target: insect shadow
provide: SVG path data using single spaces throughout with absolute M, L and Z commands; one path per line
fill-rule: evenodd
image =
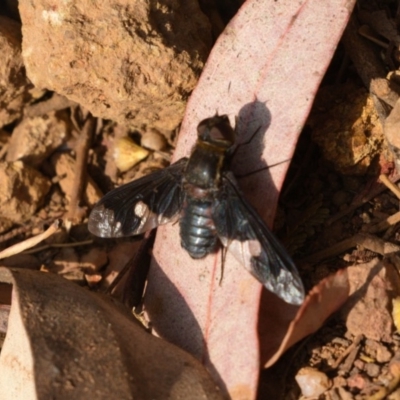
M 265 148 L 265 136 L 271 123 L 271 114 L 265 102 L 256 101 L 249 103 L 242 107 L 236 119 L 236 128 L 237 135 L 236 146 L 234 153 L 231 157 L 231 169 L 239 183 L 241 191 L 245 194 L 247 199 L 250 199 L 253 206 L 258 210 L 262 210 L 267 217 L 267 223 L 271 225 L 274 212 L 265 214 L 265 202 L 264 197 L 260 195 L 260 189 L 268 185 L 268 195 L 273 198 L 277 198 L 279 194 L 272 180 L 271 174 L 271 170 L 275 165 L 285 161 L 279 158 L 273 157 L 272 165 L 267 164 L 263 156 Z

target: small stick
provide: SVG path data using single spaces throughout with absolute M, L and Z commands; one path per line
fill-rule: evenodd
M 333 257 L 345 252 L 349 249 L 355 247 L 362 239 L 362 234 L 357 234 L 336 244 L 328 248 L 308 256 L 299 261 L 302 262 L 306 262 L 315 264 L 325 259 Z
M 333 257 L 345 252 L 349 249 L 360 245 L 367 249 L 372 251 L 378 254 L 385 255 L 398 251 L 399 247 L 389 242 L 387 242 L 377 237 L 367 234 L 363 233 L 359 233 L 355 235 L 319 252 L 315 253 L 300 260 L 302 262 L 317 263 L 325 259 Z M 384 230 L 384 228 L 380 230 Z
M 26 226 L 17 227 L 6 233 L 2 235 L 0 235 L 0 243 L 3 243 L 11 239 L 20 234 L 23 234 L 27 232 L 28 231 L 32 230 L 32 226 L 28 225 L 30 226 L 24 225 Z
M 379 39 L 379 38 L 375 32 L 367 25 L 363 25 L 359 28 L 358 32 L 360 35 L 366 38 L 385 49 L 387 49 L 389 45 L 385 42 Z
M 395 194 L 398 199 L 400 199 L 400 191 L 399 187 L 389 180 L 389 179 L 385 174 L 381 174 L 379 177 L 380 181 L 390 190 L 391 190 L 393 194 Z
M 0 151 L 0 160 L 3 159 L 3 158 L 7 152 L 9 147 L 9 144 L 7 143 L 3 145 Z
M 366 232 L 371 233 L 375 233 L 383 231 L 387 229 L 391 226 L 393 226 L 399 222 L 400 222 L 400 212 L 398 212 L 373 225 L 365 229 Z
M 20 253 L 25 250 L 31 248 L 52 235 L 61 227 L 62 223 L 62 219 L 57 219 L 47 230 L 40 234 L 9 247 L 6 249 L 0 252 L 0 259 L 6 258 Z
M 357 335 L 359 336 L 356 336 L 353 342 L 338 358 L 332 365 L 333 370 L 334 369 L 337 369 L 338 367 L 342 362 L 352 351 L 358 347 L 360 342 L 363 337 L 362 335 Z
M 24 254 L 34 254 L 47 249 L 52 248 L 68 248 L 81 246 L 93 244 L 93 240 L 91 239 L 89 240 L 84 241 L 69 243 L 57 243 L 44 245 L 31 250 L 25 251 Z
M 362 337 L 362 335 L 358 335 L 354 340 L 354 341 L 336 361 L 332 367 L 332 368 L 337 369 L 342 362 L 343 361 L 345 357 L 346 359 L 340 369 L 340 370 L 345 372 L 349 372 L 356 358 L 358 353 L 360 350 L 360 344 Z
M 360 199 L 353 200 L 353 204 L 351 204 L 345 209 L 337 213 L 331 217 L 326 221 L 325 225 L 330 225 L 337 220 L 352 212 L 363 205 L 371 200 L 378 195 L 383 192 L 387 188 L 382 184 L 380 184 L 369 190 L 368 194 L 364 196 Z M 391 178 L 387 178 L 393 183 L 397 182 L 400 178 L 400 174 L 395 172 Z
M 95 119 L 90 114 L 86 120 L 84 125 L 79 135 L 76 145 L 76 158 L 74 179 L 74 183 L 70 195 L 70 199 L 69 209 L 66 218 L 69 222 L 81 219 L 82 217 L 82 210 L 80 207 L 80 203 L 83 197 L 84 191 L 86 186 L 87 166 L 88 153 L 91 143 L 92 135 L 95 128 Z

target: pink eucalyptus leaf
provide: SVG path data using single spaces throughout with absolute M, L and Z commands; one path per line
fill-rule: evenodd
M 243 142 L 258 130 L 256 137 L 249 145 L 243 146 L 233 164 L 233 170 L 240 175 L 266 165 L 277 165 L 239 181 L 243 191 L 262 217 L 271 225 L 281 187 L 300 132 L 311 107 L 316 92 L 350 15 L 354 1 L 332 0 L 322 2 L 318 0 L 285 1 L 247 0 L 228 25 L 214 46 L 199 82 L 188 103 L 175 155 L 175 160 L 188 155 L 196 139 L 196 126 L 203 119 L 218 113 L 228 115 L 233 124 L 238 115 L 238 141 Z M 227 254 L 223 283 L 219 284 L 221 271 L 220 255 L 211 255 L 203 260 L 192 260 L 180 246 L 178 225 L 165 225 L 158 230 L 146 299 L 146 309 L 157 333 L 192 353 L 206 365 L 225 392 L 235 399 L 250 399 L 255 397 L 260 365 L 257 325 L 262 286 Z

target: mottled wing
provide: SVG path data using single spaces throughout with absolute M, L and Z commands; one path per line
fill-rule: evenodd
M 92 234 L 102 237 L 121 237 L 139 234 L 175 219 L 178 215 L 182 207 L 183 198 L 182 187 L 182 175 L 187 163 L 187 158 L 183 158 L 166 168 L 148 175 L 117 188 L 108 193 L 95 205 L 89 217 L 88 228 Z
M 304 288 L 298 272 L 290 256 L 253 208 L 240 194 L 233 174 L 229 172 L 222 177 L 222 186 L 214 204 L 212 214 L 217 233 L 221 241 L 242 265 L 269 290 L 288 303 L 299 305 L 304 301 Z

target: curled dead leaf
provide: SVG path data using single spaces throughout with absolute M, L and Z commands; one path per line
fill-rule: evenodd
M 274 364 L 281 355 L 290 347 L 305 337 L 319 329 L 330 315 L 341 307 L 349 297 L 349 284 L 346 270 L 342 270 L 337 273 L 329 277 L 318 283 L 309 293 L 303 304 L 299 307 L 291 306 L 281 301 L 274 296 L 274 300 L 268 293 L 263 293 L 260 310 L 259 332 L 260 338 L 261 361 L 265 368 L 269 367 Z M 270 334 L 272 328 L 274 335 Z

